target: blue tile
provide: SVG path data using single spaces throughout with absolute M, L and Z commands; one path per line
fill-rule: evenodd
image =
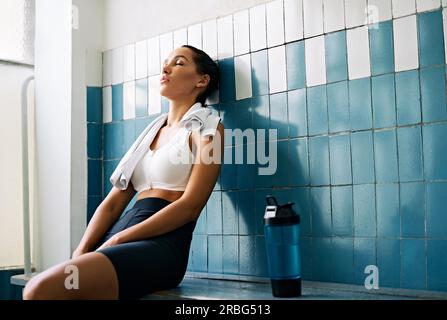
M 353 236 L 353 191 L 352 186 L 341 186 L 337 187 L 332 187 L 331 193 L 332 213 L 332 220 L 333 232 L 335 236 Z
M 425 178 L 429 180 L 447 179 L 447 166 L 445 165 L 447 162 L 447 140 L 444 138 L 447 137 L 447 125 L 443 124 L 438 124 L 434 125 L 427 125 L 423 127 L 423 134 L 424 166 Z
M 234 146 L 236 143 L 236 138 L 234 134 L 233 135 L 233 130 L 236 130 L 238 128 L 237 119 L 237 115 L 238 111 L 234 102 L 229 103 L 221 104 L 221 121 L 226 129 L 229 129 L 224 131 L 224 146 Z
M 268 129 L 270 126 L 270 114 L 269 97 L 270 96 L 266 95 L 264 96 L 254 97 L 252 101 L 253 111 L 253 121 L 254 129 Z
M 135 116 L 138 117 L 144 117 L 148 115 L 148 82 L 147 78 L 144 79 L 136 80 L 135 85 L 136 96 L 135 103 Z
M 359 285 L 364 285 L 366 277 L 370 274 L 367 273 L 365 275 L 365 267 L 372 265 L 377 265 L 376 260 L 376 245 L 375 238 L 363 238 L 356 237 L 354 240 L 354 271 L 355 283 Z M 380 271 L 379 273 L 379 281 L 380 279 Z
M 246 130 L 247 129 L 253 129 L 253 121 L 252 102 L 252 98 L 249 98 L 245 99 L 239 100 L 235 102 L 235 108 L 237 111 L 236 123 L 238 128 L 242 131 Z
M 433 65 L 444 64 L 444 47 L 443 24 L 442 11 L 440 10 L 424 13 L 418 15 L 419 45 L 419 54 L 421 67 L 424 67 Z
M 292 199 L 291 189 L 286 189 L 280 188 L 282 189 L 273 189 L 271 193 L 277 200 L 280 205 L 289 202 L 293 202 Z
M 318 86 L 307 89 L 308 116 L 308 125 L 309 135 L 312 135 L 328 133 L 328 116 L 327 105 L 326 86 L 324 85 L 322 86 Z
M 352 184 L 351 167 L 351 154 L 350 139 L 350 135 L 337 135 L 329 137 L 330 155 L 330 163 L 331 185 L 347 184 Z
M 222 218 L 225 223 L 223 223 L 223 234 L 238 234 L 238 220 L 237 201 L 237 197 L 238 193 L 234 191 L 229 192 L 222 192 Z
M 369 184 L 367 185 L 354 185 L 353 188 L 354 219 L 354 235 L 357 236 L 368 237 L 372 237 L 376 236 L 376 220 L 375 197 L 375 189 L 373 184 Z
M 400 128 L 397 129 L 399 164 L 399 173 L 400 181 L 412 181 L 423 180 L 422 148 L 421 127 Z
M 443 182 L 437 183 L 427 183 L 426 186 L 427 193 L 426 197 L 427 215 L 427 219 L 426 223 L 427 229 L 427 237 L 447 237 L 447 214 L 446 216 L 447 208 L 447 204 L 445 200 L 445 197 L 447 193 L 447 183 Z
M 300 245 L 299 243 L 300 249 L 301 269 L 302 275 L 301 275 L 303 280 L 307 280 L 309 281 L 313 279 L 312 272 L 312 238 L 309 238 L 305 237 L 300 239 Z
M 377 183 L 397 182 L 398 180 L 397 148 L 396 143 L 396 134 L 395 130 L 387 130 L 385 131 L 376 131 L 374 134 L 374 143 L 375 161 L 376 179 Z
M 218 61 L 220 74 L 219 83 L 219 102 L 229 102 L 234 101 L 236 96 L 235 83 L 235 75 L 234 62 L 234 58 L 226 58 Z
M 269 93 L 269 82 L 268 69 L 267 50 L 260 50 L 262 51 L 255 52 L 251 54 L 251 66 L 252 88 L 252 94 L 254 97 L 262 95 L 265 95 Z
M 387 74 L 372 78 L 372 88 L 374 128 L 379 128 L 395 126 L 396 124 L 396 116 L 395 95 L 394 78 L 394 74 Z
M 220 274 L 223 273 L 223 244 L 222 235 L 209 235 L 208 238 L 208 272 Z
M 238 213 L 239 235 L 252 235 L 256 234 L 256 222 L 255 209 L 253 205 L 254 201 L 254 191 L 239 191 L 238 194 L 238 204 L 237 202 Z
M 288 113 L 289 133 L 290 137 L 298 137 L 307 136 L 307 108 L 306 93 L 306 89 L 299 89 L 299 90 L 288 91 Z
M 142 133 L 145 128 L 149 125 L 151 121 L 151 117 L 145 117 L 143 118 L 139 118 L 135 119 L 135 139 Z
M 335 83 L 327 86 L 328 106 L 329 130 L 331 133 L 350 130 L 351 126 L 350 121 L 349 111 L 348 92 L 348 84 L 347 80 L 342 82 Z
M 445 271 L 447 270 L 447 255 L 445 254 L 447 251 L 447 240 L 427 240 L 427 286 L 429 290 L 443 291 L 447 291 L 447 275 Z
M 401 284 L 402 288 L 415 289 L 423 290 L 426 289 L 426 264 L 425 243 L 425 239 L 402 239 L 401 244 L 401 251 L 402 257 L 401 265 L 402 271 L 401 278 Z
M 104 193 L 103 192 L 104 197 L 108 195 L 108 194 L 112 188 L 112 185 L 110 181 L 110 177 L 119 163 L 119 160 L 116 160 L 108 161 L 107 160 L 103 162 L 104 168 L 104 183 L 103 187 Z
M 402 231 L 402 237 L 424 237 L 425 233 L 425 184 L 421 182 L 419 183 L 404 183 L 400 184 L 400 210 Z
M 102 132 L 103 126 L 102 124 L 92 123 L 87 123 L 87 127 L 88 131 L 87 136 L 87 152 L 89 158 L 101 158 L 102 156 Z
M 394 72 L 394 53 L 393 32 L 393 28 L 392 21 L 387 21 L 381 23 L 375 24 L 370 26 L 369 30 L 369 34 L 371 57 L 371 71 L 372 75 L 377 75 L 387 73 Z
M 254 275 L 256 271 L 255 250 L 255 236 L 239 236 L 239 273 L 242 275 Z
M 224 190 L 233 189 L 237 187 L 237 165 L 228 160 L 229 159 L 234 158 L 234 153 L 235 147 L 225 147 L 224 152 L 224 162 L 221 166 L 220 183 L 221 189 Z
M 242 163 L 236 162 L 236 169 L 237 187 L 240 189 L 253 189 L 255 185 L 256 176 L 257 176 L 258 169 L 255 163 L 249 163 L 248 159 L 256 161 L 255 156 L 256 158 L 256 151 L 250 151 L 252 150 L 256 150 L 256 143 L 251 143 L 249 144 L 235 147 L 236 150 L 240 148 L 244 150 L 243 155 Z M 253 159 L 247 158 L 248 153 L 253 154 Z M 237 155 L 240 151 L 236 151 Z
M 290 185 L 290 178 L 289 157 L 288 153 L 289 145 L 289 140 L 284 140 L 282 141 L 277 141 L 276 146 L 277 144 L 277 156 L 270 157 L 272 161 L 276 161 L 276 172 L 272 175 L 270 177 L 272 185 L 276 187 L 281 186 L 286 186 Z M 273 167 L 273 164 L 270 165 Z
M 308 151 L 308 145 L 307 138 L 291 139 L 289 145 L 289 159 L 290 157 L 289 165 L 290 185 L 295 186 L 305 186 L 309 185 L 309 174 Z
M 289 137 L 288 128 L 287 103 L 287 94 L 284 92 L 270 95 L 270 129 L 277 129 L 277 139 L 283 139 Z
M 314 236 L 331 236 L 332 234 L 331 212 L 330 193 L 330 187 L 314 187 L 310 189 L 311 200 L 312 230 Z
M 210 196 L 206 205 L 207 217 L 207 234 L 222 234 L 223 230 L 222 223 L 222 206 L 221 191 L 213 191 Z
M 291 190 L 291 202 L 294 202 L 296 204 L 292 207 L 300 216 L 300 227 L 302 236 L 312 236 L 311 221 L 311 213 L 310 208 L 311 204 L 310 199 L 310 188 L 295 188 Z
M 396 239 L 377 238 L 377 264 L 379 271 L 379 287 L 391 287 L 395 288 L 400 287 L 400 277 L 401 273 L 400 262 L 400 240 Z
M 87 87 L 87 122 L 91 122 L 102 123 L 103 121 L 103 113 L 102 106 L 103 104 L 102 87 Z
M 398 184 L 377 184 L 376 188 L 377 208 L 377 232 L 379 237 L 394 237 L 396 238 L 400 236 L 400 227 L 399 204 L 399 191 Z
M 299 41 L 295 42 L 286 44 L 287 73 L 287 86 L 288 90 L 292 90 L 301 88 L 305 88 L 306 84 L 305 53 L 304 45 L 304 41 Z
M 266 247 L 265 240 L 264 236 L 256 236 L 255 239 L 255 254 L 256 268 L 255 266 L 256 272 L 255 276 L 265 277 L 269 277 L 268 266 L 266 251 Z
M 350 111 L 350 115 L 351 129 L 355 130 L 370 129 L 372 128 L 372 120 L 371 97 L 371 90 L 370 77 L 361 79 L 349 81 L 349 93 Z
M 344 80 L 346 80 L 348 76 L 347 67 L 347 55 L 346 34 L 345 30 L 339 32 L 331 33 L 325 36 L 325 49 L 326 55 L 325 59 L 326 61 L 327 83 L 329 83 Z
M 311 185 L 330 185 L 329 166 L 329 153 L 328 136 L 321 136 L 319 137 L 313 137 L 309 138 L 309 152 L 310 174 L 310 181 Z
M 121 121 L 116 123 L 110 123 L 104 124 L 104 158 L 105 160 L 121 158 L 123 154 L 123 126 Z
M 362 132 L 352 133 L 351 136 L 352 161 L 353 177 L 353 184 L 368 183 L 374 183 L 375 181 L 373 146 L 372 131 Z
M 194 234 L 206 234 L 207 219 L 206 206 L 203 207 L 198 219 L 194 230 Z
M 424 122 L 447 120 L 446 95 L 445 90 L 446 86 L 445 79 L 445 69 L 443 65 L 442 67 L 438 67 L 423 69 L 420 71 L 421 83 L 422 107 L 422 118 Z
M 118 121 L 123 119 L 123 84 L 120 84 L 116 85 L 112 85 L 112 121 Z
M 342 283 L 352 283 L 354 279 L 354 265 L 353 238 L 333 238 L 332 243 L 332 254 L 334 258 L 332 268 L 332 281 Z
M 135 141 L 135 121 L 134 119 L 131 119 L 123 121 L 123 141 L 124 145 L 123 147 L 125 153 L 130 148 Z
M 333 263 L 333 258 L 332 260 L 333 252 L 332 247 L 331 238 L 313 238 L 312 245 L 313 280 L 318 281 L 325 281 L 327 282 L 332 281 Z
M 395 74 L 396 90 L 397 121 L 398 125 L 403 125 L 419 123 L 421 122 L 421 96 L 420 91 L 419 70 L 412 70 L 410 71 L 400 72 Z
M 207 244 L 207 235 L 194 235 L 192 239 L 191 245 L 192 249 L 192 263 L 194 272 L 208 272 L 208 267 Z
M 238 274 L 239 270 L 239 254 L 238 235 L 223 235 L 223 273 L 230 274 Z
M 88 195 L 91 196 L 98 196 L 102 195 L 102 190 L 101 186 L 102 182 L 102 161 L 100 160 L 88 160 Z
M 101 203 L 103 198 L 102 195 L 100 196 L 88 196 L 87 205 L 87 225 L 89 223 L 97 208 Z

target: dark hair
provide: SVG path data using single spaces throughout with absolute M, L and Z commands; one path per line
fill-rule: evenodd
M 208 84 L 206 89 L 197 97 L 197 102 L 201 102 L 204 107 L 205 105 L 205 101 L 214 91 L 218 89 L 219 83 L 219 79 L 220 75 L 219 68 L 217 64 L 208 54 L 201 50 L 193 46 L 189 45 L 182 45 L 182 47 L 189 48 L 194 52 L 193 57 L 194 62 L 197 66 L 197 72 L 202 75 L 207 74 L 210 76 L 210 80 Z

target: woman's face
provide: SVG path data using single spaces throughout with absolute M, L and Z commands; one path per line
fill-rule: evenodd
M 193 52 L 189 48 L 179 47 L 172 52 L 162 64 L 160 79 L 160 94 L 165 97 L 171 100 L 176 100 L 183 99 L 186 97 L 197 97 L 204 89 L 208 83 L 209 75 L 199 75 L 196 70 L 196 65 L 193 60 Z

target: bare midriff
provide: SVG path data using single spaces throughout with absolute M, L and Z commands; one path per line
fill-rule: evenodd
M 178 191 L 162 189 L 154 189 L 156 188 L 152 189 L 145 190 L 138 194 L 137 199 L 138 200 L 149 197 L 155 197 L 160 198 L 173 202 L 180 198 L 184 192 L 185 191 Z

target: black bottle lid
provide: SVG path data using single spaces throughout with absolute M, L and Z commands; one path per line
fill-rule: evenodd
M 275 197 L 271 195 L 267 195 L 266 200 L 267 204 L 264 217 L 264 224 L 271 225 L 281 225 L 300 224 L 300 216 L 296 213 L 292 207 L 296 203 L 292 202 L 289 202 L 283 205 L 279 205 Z M 272 199 L 274 203 L 270 203 Z

